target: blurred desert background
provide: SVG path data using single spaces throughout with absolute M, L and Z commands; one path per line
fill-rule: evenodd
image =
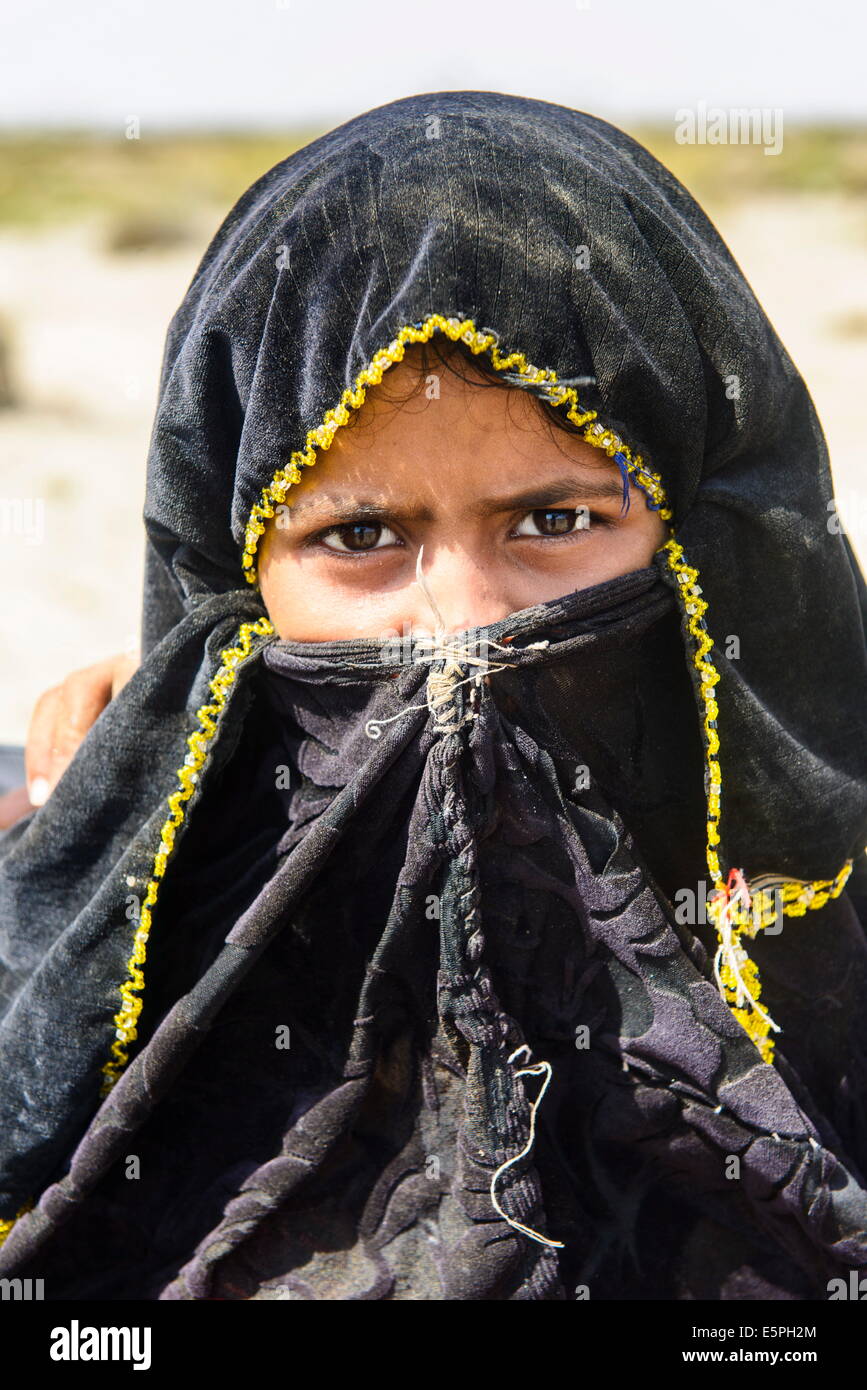
M 75 132 L 0 135 L 0 498 L 8 510 L 0 550 L 0 638 L 5 661 L 0 693 L 0 744 L 23 743 L 35 696 L 69 672 L 137 642 L 141 583 L 144 471 L 165 331 L 213 232 L 237 197 L 264 171 L 327 127 L 268 134 L 162 134 L 143 139 Z M 810 388 L 828 439 L 840 514 L 863 564 L 867 561 L 867 489 L 862 408 L 867 390 L 867 127 L 821 125 L 787 126 L 783 152 L 769 158 L 758 145 L 678 145 L 668 128 L 623 123 L 687 184 L 720 229 Z M 17 524 L 13 507 L 42 500 L 42 512 L 23 512 Z

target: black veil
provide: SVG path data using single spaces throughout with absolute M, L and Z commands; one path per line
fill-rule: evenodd
M 149 461 L 143 665 L 95 725 L 48 803 L 7 836 L 0 852 L 0 1216 L 8 1223 L 0 1270 L 50 1269 L 57 1296 L 457 1298 L 677 1297 L 823 1297 L 828 1278 L 867 1263 L 867 954 L 857 912 L 867 818 L 863 581 L 836 514 L 824 440 L 808 392 L 719 236 L 683 188 L 642 147 L 603 121 L 544 102 L 479 91 L 417 95 L 361 115 L 274 167 L 246 193 L 218 231 L 169 330 Z M 268 519 L 405 347 L 441 334 L 486 357 L 508 380 L 549 399 L 632 479 L 671 529 L 652 566 L 484 628 L 487 682 L 452 639 L 426 662 L 386 662 L 369 642 L 297 644 L 277 640 L 255 584 L 257 543 Z M 711 895 L 707 923 L 679 921 L 678 893 L 703 884 Z M 140 1180 L 123 1175 L 128 1154 L 141 1158 Z

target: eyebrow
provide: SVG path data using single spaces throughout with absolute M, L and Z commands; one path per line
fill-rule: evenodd
M 623 500 L 623 483 L 619 472 L 616 477 L 612 476 L 592 480 L 574 476 L 563 477 L 510 494 L 481 500 L 470 508 L 472 515 L 485 518 L 521 508 L 528 510 L 539 509 L 573 499 L 592 500 Z M 288 502 L 289 522 L 307 512 L 326 513 L 339 524 L 342 518 L 373 520 L 392 519 L 405 522 L 429 522 L 435 518 L 428 507 L 399 507 L 381 500 L 318 492 L 294 504 Z

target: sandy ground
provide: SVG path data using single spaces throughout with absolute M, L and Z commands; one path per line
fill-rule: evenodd
M 0 689 L 0 743 L 22 743 L 35 697 L 73 668 L 93 662 L 137 641 L 140 601 L 144 470 L 165 332 L 208 238 L 204 227 L 200 243 L 178 251 L 106 255 L 95 222 L 52 232 L 0 234 L 0 314 L 11 330 L 19 408 L 0 411 L 0 536 L 0 632 L 6 673 Z M 867 384 L 867 221 L 860 205 L 835 196 L 793 195 L 729 203 L 724 209 L 709 210 L 810 387 L 829 442 L 840 514 L 867 569 L 867 469 L 864 461 L 862 412 Z

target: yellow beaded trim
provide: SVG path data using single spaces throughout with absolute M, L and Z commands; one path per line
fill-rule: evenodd
M 708 606 L 701 593 L 698 570 L 685 561 L 683 549 L 672 536 L 661 548 L 678 585 L 694 647 L 692 660 L 700 676 L 700 691 L 704 706 L 703 726 L 706 755 L 706 798 L 707 802 L 706 855 L 709 873 L 716 891 L 708 897 L 707 911 L 717 931 L 721 957 L 720 980 L 726 1001 L 768 1064 L 773 1060 L 773 1041 L 769 1032 L 779 1030 L 759 1003 L 760 989 L 757 968 L 740 943 L 742 934 L 751 937 L 776 919 L 778 893 L 783 915 L 799 916 L 824 906 L 829 899 L 839 896 L 853 869 L 853 861 L 848 859 L 834 879 L 810 882 L 771 875 L 760 876 L 749 887 L 749 905 L 724 885 L 718 854 L 722 783 L 717 726 L 718 707 L 714 689 L 721 676 L 707 655 L 714 645 L 703 618 Z
M 402 327 L 389 345 L 379 350 L 318 426 L 307 432 L 304 448 L 293 452 L 287 465 L 277 471 L 251 510 L 246 527 L 242 566 L 248 582 L 256 584 L 256 557 L 261 534 L 292 486 L 301 480 L 301 468 L 316 463 L 319 450 L 328 450 L 337 431 L 364 402 L 368 386 L 379 384 L 386 370 L 404 357 L 406 344 L 427 342 L 437 330 L 453 341 L 463 341 L 475 355 L 488 351 L 494 368 L 519 375 L 528 384 L 542 390 L 552 405 L 567 406 L 567 417 L 582 430 L 585 441 L 625 465 L 630 477 L 646 494 L 647 505 L 668 522 L 672 517 L 661 478 L 615 433 L 598 420 L 597 411 L 583 409 L 574 388 L 560 384 L 554 371 L 533 366 L 520 351 L 502 355 L 494 333 L 478 329 L 471 318 L 446 317 L 436 313 L 417 323 Z M 676 579 L 694 648 L 692 660 L 700 676 L 706 758 L 706 861 L 715 892 L 709 896 L 708 909 L 717 931 L 724 957 L 720 977 L 724 998 L 767 1062 L 772 1061 L 773 1045 L 768 1032 L 777 1027 L 758 1003 L 760 990 L 755 964 L 749 960 L 739 940 L 742 933 L 752 936 L 776 917 L 775 893 L 767 886 L 751 897 L 755 912 L 745 912 L 737 897 L 730 896 L 724 883 L 718 853 L 722 787 L 715 688 L 720 676 L 708 655 L 714 645 L 703 619 L 708 604 L 701 596 L 698 570 L 689 565 L 669 526 L 670 538 L 660 549 Z M 853 868 L 849 859 L 834 880 L 809 882 L 775 878 L 785 914 L 796 916 L 825 905 L 829 898 L 838 896 Z
M 675 576 L 694 647 L 692 660 L 700 676 L 700 690 L 704 707 L 703 724 L 706 755 L 706 795 L 707 801 L 706 856 L 710 877 L 715 885 L 722 883 L 722 873 L 716 848 L 720 844 L 719 825 L 721 810 L 722 773 L 717 756 L 720 747 L 716 726 L 718 707 L 715 697 L 715 687 L 721 676 L 707 656 L 714 644 L 703 619 L 708 603 L 701 597 L 698 570 L 685 562 L 683 549 L 672 536 L 661 548 L 669 568 Z
M 189 751 L 177 775 L 181 787 L 168 797 L 170 815 L 161 828 L 160 846 L 155 856 L 152 873 L 141 908 L 131 956 L 128 963 L 129 978 L 120 987 L 123 1005 L 115 1017 L 116 1037 L 111 1049 L 113 1056 L 102 1068 L 103 1078 L 101 1097 L 109 1093 L 129 1060 L 127 1045 L 137 1037 L 137 1022 L 142 1006 L 140 992 L 144 986 L 143 966 L 146 958 L 146 948 L 152 922 L 152 912 L 174 843 L 176 833 L 185 816 L 185 804 L 192 796 L 230 692 L 238 665 L 250 656 L 254 637 L 272 635 L 275 629 L 267 617 L 241 624 L 236 644 L 221 651 L 221 665 L 209 685 L 214 700 L 197 711 L 199 726 L 187 739 Z
M 6 1220 L 0 1220 L 0 1247 L 4 1243 L 17 1221 L 27 1212 L 33 1209 L 33 1200 L 26 1202 L 20 1209 L 14 1218 Z
M 404 326 L 387 348 L 381 349 L 315 429 L 308 431 L 305 448 L 293 453 L 286 468 L 278 470 L 251 511 L 246 528 L 242 563 L 247 582 L 256 583 L 255 555 L 267 521 L 301 476 L 300 467 L 315 464 L 318 449 L 328 449 L 336 432 L 365 401 L 367 386 L 379 384 L 386 369 L 403 358 L 406 344 L 428 341 L 437 330 L 466 343 L 474 354 L 488 350 L 496 370 L 517 372 L 526 382 L 542 388 L 553 405 L 568 405 L 567 417 L 584 431 L 584 440 L 613 458 L 620 453 L 632 478 L 647 496 L 647 502 L 666 522 L 672 518 L 660 476 L 643 465 L 642 457 L 597 419 L 597 411 L 581 409 L 575 389 L 558 384 L 556 372 L 531 365 L 519 351 L 502 357 L 494 334 L 477 331 L 473 320 L 433 314 L 419 324 Z M 125 1045 L 134 1039 L 142 1001 L 131 992 L 143 988 L 142 966 L 156 897 L 178 826 L 184 818 L 183 803 L 190 799 L 238 663 L 250 654 L 252 634 L 269 635 L 275 631 L 267 618 L 241 626 L 237 645 L 222 652 L 223 664 L 210 685 L 215 701 L 196 712 L 202 727 L 188 738 L 190 752 L 178 774 L 182 789 L 168 798 L 172 814 L 164 825 L 128 967 L 131 978 L 120 988 L 125 1004 L 116 1017 L 117 1037 L 112 1049 L 115 1058 L 104 1066 L 103 1096 L 110 1091 L 128 1061 Z M 722 889 L 722 876 L 717 851 L 722 783 L 714 690 L 719 674 L 706 657 L 713 644 L 702 618 L 708 604 L 701 597 L 697 570 L 687 564 L 673 534 L 663 547 L 669 566 L 676 575 L 690 633 L 695 641 L 693 660 L 701 677 L 707 769 L 707 863 L 715 888 Z M 768 1064 L 773 1060 L 773 1040 L 767 1035 L 772 1025 L 758 1005 L 760 991 L 757 970 L 740 945 L 740 933 L 751 936 L 775 919 L 775 891 L 767 884 L 752 897 L 755 913 L 727 904 L 730 935 L 741 960 L 739 976 L 750 988 L 747 1008 L 738 1006 L 738 983 L 729 963 L 720 970 L 727 1003 Z M 799 916 L 840 895 L 854 864 L 848 859 L 835 879 L 810 882 L 775 878 L 786 915 Z M 719 931 L 725 903 L 722 896 L 709 898 L 708 910 Z M 18 1219 L 33 1205 L 29 1202 L 12 1221 L 0 1221 L 0 1245 Z
M 213 700 L 196 711 L 199 727 L 187 739 L 189 751 L 177 775 L 181 787 L 167 798 L 170 814 L 161 829 L 160 842 L 140 913 L 131 956 L 128 962 L 128 978 L 119 988 L 124 1003 L 115 1017 L 116 1037 L 111 1047 L 112 1057 L 102 1068 L 103 1079 L 100 1094 L 103 1098 L 111 1091 L 129 1060 L 127 1047 L 137 1036 L 137 1022 L 142 1006 L 140 994 L 145 982 L 142 968 L 145 964 L 147 943 L 152 923 L 152 910 L 157 900 L 160 881 L 164 876 L 177 831 L 185 816 L 185 804 L 192 796 L 234 682 L 237 667 L 252 654 L 254 637 L 274 635 L 274 627 L 266 616 L 257 620 L 241 624 L 235 644 L 221 651 L 221 664 L 209 685 Z M 13 1219 L 0 1220 L 0 1246 L 4 1242 L 19 1218 L 33 1207 L 30 1200 Z
M 661 479 L 643 466 L 640 455 L 633 456 L 628 446 L 613 432 L 597 421 L 597 411 L 582 409 L 574 388 L 560 385 L 555 371 L 532 366 L 520 351 L 502 357 L 494 333 L 477 330 L 473 320 L 433 314 L 422 322 L 403 327 L 388 346 L 375 353 L 370 363 L 358 374 L 353 388 L 345 390 L 337 406 L 327 411 L 320 425 L 308 431 L 304 448 L 293 453 L 286 467 L 278 470 L 251 510 L 246 529 L 242 564 L 247 580 L 256 584 L 256 556 L 260 537 L 265 532 L 265 522 L 275 515 L 276 506 L 283 502 L 290 487 L 301 480 L 301 467 L 314 465 L 318 450 L 328 450 L 337 431 L 364 402 L 368 386 L 379 384 L 385 371 L 404 357 L 407 344 L 426 342 L 439 330 L 453 341 L 462 340 L 474 354 L 489 352 L 496 370 L 516 372 L 529 384 L 542 388 L 553 405 L 569 405 L 567 416 L 578 427 L 585 426 L 584 437 L 588 443 L 603 450 L 612 458 L 617 452 L 622 455 L 631 476 L 653 501 L 665 521 L 673 514 L 667 509 Z
M 750 906 L 737 898 L 729 902 L 727 920 L 731 927 L 732 951 L 724 961 L 720 973 L 726 999 L 735 1016 L 756 1043 L 765 1061 L 771 1062 L 773 1057 L 773 1040 L 769 1035 L 771 1028 L 777 1028 L 757 1003 L 760 992 L 757 967 L 748 957 L 740 942 L 741 935 L 752 937 L 776 920 L 778 910 L 777 897 L 784 916 L 804 916 L 807 910 L 819 909 L 841 893 L 854 867 L 851 858 L 833 879 L 810 882 L 763 874 L 749 885 Z M 726 906 L 724 898 L 708 901 L 709 914 L 716 923 Z M 753 1000 L 747 1008 L 742 1007 L 744 991 L 738 987 L 739 974 Z
M 776 919 L 775 884 L 777 884 L 785 915 L 803 916 L 808 909 L 818 909 L 824 907 L 829 900 L 839 896 L 853 870 L 853 861 L 849 859 L 834 879 L 809 882 L 801 880 L 776 878 L 767 876 L 754 880 L 750 887 L 752 903 L 750 910 L 742 910 L 743 929 L 751 936 L 755 936 L 758 930 L 768 926 Z M 759 882 L 763 882 L 763 888 L 758 888 Z

